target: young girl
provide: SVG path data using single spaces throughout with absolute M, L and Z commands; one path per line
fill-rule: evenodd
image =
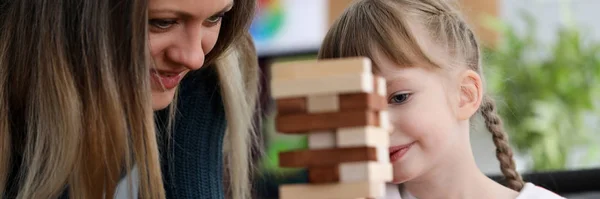
M 446 0 L 359 0 L 346 10 L 334 24 L 325 39 L 319 55 L 320 59 L 360 56 L 368 57 L 373 60 L 375 73 L 386 78 L 391 122 L 395 126 L 391 136 L 390 159 L 393 165 L 394 183 L 398 184 L 402 183 L 401 191 L 402 198 L 442 198 L 479 199 L 483 198 L 516 199 L 540 198 L 553 199 L 562 197 L 530 183 L 524 183 L 520 175 L 516 172 L 511 150 L 500 119 L 496 113 L 493 100 L 484 94 L 484 89 L 479 47 L 474 35 L 465 22 Z M 469 140 L 470 119 L 478 112 L 482 113 L 487 129 L 492 133 L 501 170 L 506 178 L 508 188 L 497 183 L 483 174 L 476 165 Z

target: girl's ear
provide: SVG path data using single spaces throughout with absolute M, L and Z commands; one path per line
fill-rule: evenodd
M 471 118 L 477 111 L 482 102 L 483 95 L 483 91 L 482 82 L 480 75 L 472 70 L 465 70 L 459 77 L 459 87 L 460 85 L 459 94 L 459 101 L 457 115 L 459 120 L 467 120 Z

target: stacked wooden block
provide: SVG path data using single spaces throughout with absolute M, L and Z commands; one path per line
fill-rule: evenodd
M 392 169 L 388 154 L 390 125 L 387 112 L 386 87 L 384 78 L 373 76 L 371 62 L 368 58 L 352 58 L 291 62 L 273 65 L 271 87 L 277 106 L 276 128 L 279 133 L 290 134 L 304 134 L 308 136 L 309 149 L 279 153 L 280 166 L 290 168 L 304 168 L 308 170 L 309 184 L 289 184 L 280 186 L 280 199 L 335 199 L 382 198 L 385 194 L 385 185 L 392 180 Z

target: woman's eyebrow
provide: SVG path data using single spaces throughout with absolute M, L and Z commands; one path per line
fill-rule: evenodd
M 157 9 L 149 9 L 149 13 L 155 14 L 162 13 L 171 13 L 177 15 L 178 17 L 185 18 L 192 18 L 194 15 L 191 13 L 184 11 L 166 8 L 162 8 Z M 214 13 L 208 16 L 213 16 L 218 14 L 226 12 L 232 8 L 234 4 L 234 2 L 232 1 L 226 5 L 223 9 Z

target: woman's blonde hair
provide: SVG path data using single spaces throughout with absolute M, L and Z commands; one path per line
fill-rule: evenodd
M 325 38 L 319 53 L 319 59 L 362 56 L 374 59 L 374 52 L 381 52 L 397 64 L 401 66 L 413 66 L 419 61 L 423 60 L 436 67 L 446 69 L 457 64 L 482 74 L 480 50 L 479 45 L 472 31 L 454 5 L 450 4 L 450 0 L 358 0 L 351 5 L 334 23 Z M 497 148 L 496 155 L 500 163 L 500 168 L 507 180 L 508 187 L 518 191 L 524 186 L 524 182 L 516 170 L 512 152 L 500 118 L 496 113 L 494 101 L 486 94 L 480 108 L 480 112 L 485 120 L 486 128 L 492 133 L 494 143 Z M 427 39 L 431 43 L 436 45 L 442 50 L 444 55 L 432 52 L 423 45 L 422 39 Z M 416 29 L 424 30 L 424 35 L 415 35 Z
M 251 178 L 254 167 L 251 160 L 252 149 L 257 145 L 255 126 L 261 120 L 254 120 L 254 116 L 261 110 L 258 105 L 259 85 L 259 68 L 257 56 L 252 38 L 249 33 L 249 28 L 253 18 L 256 4 L 255 0 L 234 0 L 234 5 L 231 11 L 227 12 L 223 19 L 218 40 L 214 48 L 206 57 L 205 66 L 214 66 L 218 74 L 220 89 L 225 110 L 227 126 L 223 147 L 226 189 L 226 198 L 243 199 L 251 197 Z M 176 107 L 176 101 L 170 105 L 170 115 L 168 129 L 172 129 L 173 120 Z
M 252 44 L 249 34 L 246 34 L 240 42 L 235 44 L 234 48 L 226 54 L 217 66 L 217 70 L 221 84 L 221 91 L 225 107 L 226 118 L 228 122 L 223 148 L 225 160 L 225 172 L 229 179 L 225 179 L 228 185 L 228 196 L 235 199 L 240 199 L 251 198 L 251 182 L 250 178 L 254 167 L 251 160 L 252 150 L 253 146 L 258 145 L 256 137 L 255 126 L 261 120 L 253 120 L 253 118 L 259 110 L 258 104 L 259 84 L 259 70 L 257 57 Z
M 0 1 L 0 8 L 0 138 L 0 198 L 15 196 L 19 198 L 56 198 L 67 189 L 72 198 L 100 198 L 113 195 L 123 173 L 129 173 L 134 164 L 139 168 L 140 198 L 165 198 L 161 173 L 150 96 L 149 79 L 149 55 L 147 45 L 147 0 L 115 1 L 88 0 L 84 1 L 40 1 Z M 249 26 L 254 14 L 255 0 L 235 0 L 235 6 L 225 15 L 217 44 L 206 58 L 206 65 L 217 65 L 228 124 L 224 149 L 228 174 L 228 194 L 233 198 L 249 198 L 251 169 L 250 150 L 255 134 L 252 121 L 258 92 L 258 63 L 248 31 Z
M 101 198 L 113 196 L 121 176 L 135 165 L 139 168 L 140 198 L 165 198 L 162 181 L 150 95 L 147 38 L 147 2 L 143 0 L 117 1 L 92 0 L 80 1 L 61 1 L 37 0 L 33 1 L 0 1 L 0 8 L 0 137 L 0 198 L 57 198 L 67 190 L 71 198 Z

